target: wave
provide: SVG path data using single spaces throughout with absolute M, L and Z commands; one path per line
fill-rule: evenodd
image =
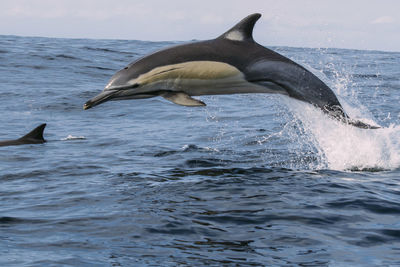
M 28 219 L 15 217 L 3 216 L 4 217 L 0 217 L 0 225 L 5 225 L 18 224 L 34 224 L 36 223 L 39 224 L 48 222 L 46 220 L 34 219 Z
M 316 148 L 318 157 L 318 162 L 312 162 L 317 166 L 307 166 L 313 168 L 322 169 L 326 168 L 334 170 L 363 170 L 367 171 L 388 170 L 392 170 L 400 167 L 400 125 L 393 125 L 374 130 L 357 128 L 331 119 L 311 105 L 297 101 L 284 99 L 283 102 L 290 108 L 294 117 L 290 123 L 294 127 L 288 127 L 285 129 L 302 129 L 303 133 L 300 137 L 298 131 L 288 130 L 287 134 L 302 145 L 309 144 Z M 362 120 L 369 124 L 375 124 L 373 120 L 369 119 Z
M 67 59 L 75 60 L 79 60 L 81 59 L 70 55 L 64 54 L 59 54 L 54 57 L 58 58 Z
M 118 54 L 131 55 L 131 56 L 138 55 L 138 53 L 133 52 L 129 52 L 117 50 L 115 50 L 107 48 L 95 47 L 86 46 L 82 48 L 88 51 L 101 52 L 102 52 Z

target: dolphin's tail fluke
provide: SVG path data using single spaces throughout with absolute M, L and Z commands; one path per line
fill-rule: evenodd
M 327 105 L 322 108 L 322 109 L 326 114 L 332 118 L 340 121 L 346 124 L 352 125 L 352 126 L 364 129 L 378 129 L 382 127 L 370 125 L 366 123 L 356 120 L 351 119 L 344 111 L 342 107 L 337 105 Z
M 346 124 L 347 122 L 348 124 L 359 128 L 366 129 L 378 129 L 382 127 L 370 125 L 360 121 L 354 120 L 346 120 Z
M 27 141 L 31 143 L 42 143 L 46 142 L 46 141 L 43 136 L 43 133 L 46 126 L 46 123 L 43 123 L 24 136 L 18 139 L 20 141 Z

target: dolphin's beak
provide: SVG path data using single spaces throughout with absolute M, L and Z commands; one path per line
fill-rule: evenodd
M 108 91 L 103 91 L 99 94 L 88 101 L 84 104 L 83 109 L 86 110 L 91 108 L 104 102 L 108 100 L 113 96 L 119 92 L 118 90 L 106 90 Z
M 129 85 L 112 86 L 110 85 L 106 86 L 104 90 L 99 94 L 88 101 L 84 104 L 83 109 L 86 110 L 100 104 L 110 100 L 133 99 L 150 98 L 158 95 L 154 93 L 149 93 L 143 92 L 145 93 L 136 92 L 135 88 L 139 87 L 139 84 L 127 84 Z

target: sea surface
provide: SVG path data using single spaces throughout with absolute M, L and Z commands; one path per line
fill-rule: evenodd
M 46 123 L 46 144 L 0 147 L 0 266 L 400 266 L 400 52 L 274 47 L 270 48 L 303 65 L 324 80 L 336 94 L 351 117 L 383 127 L 377 130 L 358 129 L 332 120 L 310 105 L 278 95 L 237 95 L 200 97 L 208 106 L 192 108 L 179 106 L 158 97 L 150 99 L 108 102 L 86 111 L 81 108 L 86 101 L 100 92 L 113 74 L 131 62 L 151 52 L 181 42 L 157 42 L 112 40 L 64 39 L 0 36 L 0 140 L 19 138 L 41 123 Z

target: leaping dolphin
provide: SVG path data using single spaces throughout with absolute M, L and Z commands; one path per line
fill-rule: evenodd
M 289 59 L 273 51 L 262 46 L 254 41 L 252 34 L 255 23 L 262 15 L 256 13 L 246 17 L 232 28 L 215 39 L 176 46 L 159 51 L 134 61 L 114 75 L 101 93 L 85 103 L 83 107 L 85 110 L 110 100 L 139 99 L 160 96 L 179 105 L 190 106 L 205 106 L 205 102 L 192 98 L 192 96 L 252 93 L 280 93 L 311 104 L 321 109 L 332 117 L 361 128 L 378 128 L 358 121 L 351 120 L 330 88 L 313 74 L 303 67 Z
M 46 141 L 43 137 L 43 132 L 46 126 L 46 124 L 41 124 L 41 125 L 37 127 L 30 132 L 24 136 L 18 139 L 13 140 L 1 141 L 0 142 L 0 146 L 10 146 L 14 145 L 33 144 L 40 144 L 46 142 Z

